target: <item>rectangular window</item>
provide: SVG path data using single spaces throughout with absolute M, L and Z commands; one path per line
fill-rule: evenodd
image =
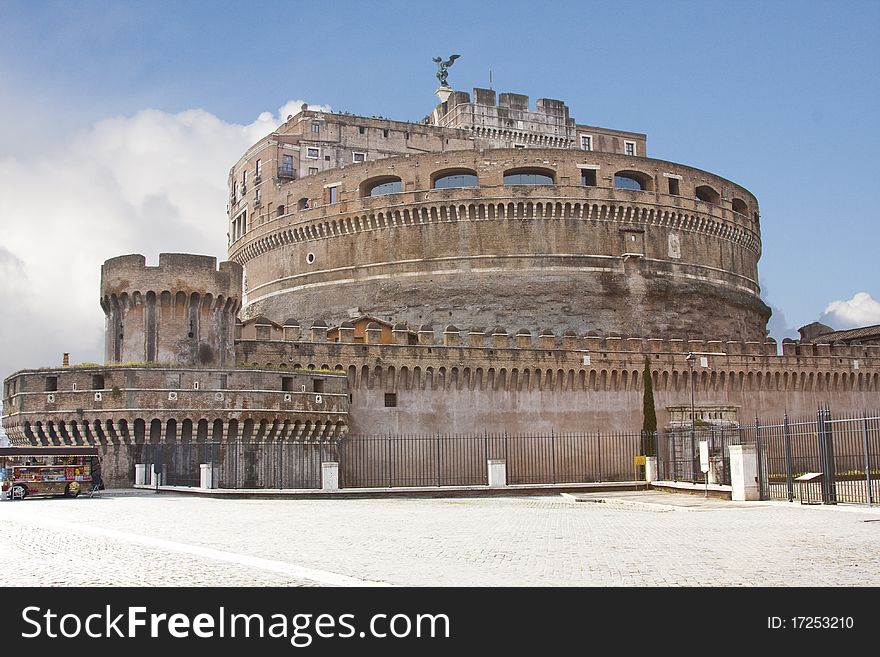
M 226 374 L 222 374 L 221 376 L 220 374 L 220 388 L 222 389 L 226 389 L 227 387 L 227 376 Z
M 285 213 L 285 207 L 283 204 L 279 204 L 276 208 L 276 216 L 279 217 L 283 216 Z
M 365 127 L 361 126 L 359 126 L 358 129 L 359 134 L 361 135 L 365 134 Z
M 261 159 L 257 159 L 256 161 L 255 170 L 255 180 L 258 181 L 261 179 Z
M 241 183 L 244 188 L 246 186 L 247 176 L 247 170 L 245 169 L 246 170 L 242 170 L 242 178 Z
M 92 375 L 92 390 L 103 390 L 105 387 L 105 381 L 104 376 L 99 374 L 94 374 L 96 375 Z
M 581 135 L 580 137 L 581 145 L 581 149 L 587 151 L 592 151 L 592 135 Z
M 325 382 L 324 379 L 313 379 L 313 392 L 318 393 L 324 393 L 324 386 Z
M 388 138 L 389 136 L 389 130 L 387 129 L 383 129 L 383 136 L 384 138 Z
M 679 180 L 676 178 L 671 178 L 671 177 L 667 179 L 668 181 L 669 194 L 679 196 L 680 194 L 680 189 Z
M 254 207 L 258 207 L 262 205 L 262 197 L 261 190 L 257 189 L 255 193 L 255 198 Z
M 312 123 L 311 126 L 311 132 L 316 134 L 320 133 L 320 124 L 316 123 Z
M 307 157 L 311 159 L 318 159 L 320 155 L 319 150 L 318 148 L 311 147 L 307 147 Z
M 597 177 L 595 169 L 584 169 L 581 171 L 582 177 L 582 185 L 588 187 L 597 186 Z
M 318 173 L 318 168 L 316 167 L 309 167 L 309 170 L 308 168 L 309 175 L 313 175 Z
M 624 144 L 625 154 L 629 156 L 636 156 L 636 143 L 632 141 L 625 141 Z
M 45 390 L 48 392 L 52 392 L 57 391 L 58 387 L 58 376 L 47 376 L 45 383 Z
M 523 144 L 514 144 L 514 148 L 517 149 L 524 149 L 527 147 Z
M 282 392 L 289 392 L 293 391 L 293 377 L 282 377 Z
M 329 203 L 336 203 L 338 200 L 338 187 L 328 187 L 328 197 Z
M 366 153 L 362 152 L 354 152 L 353 155 L 353 162 L 358 163 L 362 163 L 366 161 Z
M 397 407 L 397 397 L 396 393 L 384 393 L 384 407 Z

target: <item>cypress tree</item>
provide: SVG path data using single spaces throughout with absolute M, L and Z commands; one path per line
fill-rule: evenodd
M 643 376 L 643 416 L 642 439 L 642 453 L 647 456 L 654 456 L 654 435 L 657 429 L 657 421 L 654 402 L 652 381 L 650 365 L 650 360 L 646 355 Z

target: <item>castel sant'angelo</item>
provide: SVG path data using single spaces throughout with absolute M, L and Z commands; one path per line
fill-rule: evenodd
M 754 420 L 755 414 L 812 413 L 823 402 L 840 409 L 860 409 L 877 403 L 880 346 L 807 339 L 776 344 L 765 333 L 770 310 L 761 300 L 757 276 L 761 250 L 759 202 L 747 189 L 713 173 L 648 156 L 646 134 L 578 124 L 562 101 L 475 88 L 472 94 L 448 88 L 442 73 L 438 105 L 419 123 L 310 110 L 306 107 L 247 150 L 228 173 L 228 262 L 196 255 L 159 254 L 158 266 L 148 266 L 143 255 L 113 257 L 102 265 L 100 303 L 106 318 L 105 365 L 19 371 L 5 379 L 3 425 L 13 444 L 97 444 L 124 480 L 143 443 L 218 440 L 337 441 L 384 433 L 640 429 L 644 370 L 648 360 L 660 426 L 674 423 L 690 400 L 688 353 L 699 354 L 694 373 L 696 413 L 704 422 Z

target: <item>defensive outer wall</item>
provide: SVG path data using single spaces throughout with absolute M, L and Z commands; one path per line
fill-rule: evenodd
M 266 184 L 261 207 L 282 209 L 252 216 L 243 233 L 233 231 L 228 256 L 247 270 L 243 317 L 263 315 L 279 321 L 287 317 L 320 316 L 341 322 L 352 307 L 378 317 L 415 324 L 440 321 L 461 325 L 548 326 L 553 329 L 641 335 L 681 335 L 705 339 L 763 339 L 769 310 L 759 297 L 757 265 L 761 249 L 757 201 L 747 190 L 722 178 L 690 167 L 642 157 L 564 149 L 531 148 L 458 151 L 398 156 L 324 172 L 274 186 Z M 446 175 L 475 175 L 476 187 L 435 189 L 435 182 Z M 505 185 L 505 176 L 518 173 L 547 175 L 553 185 Z M 401 192 L 370 197 L 376 185 L 399 181 Z M 614 187 L 619 175 L 638 182 L 642 190 Z
M 131 485 L 134 463 L 139 462 L 142 444 L 238 440 L 313 443 L 335 443 L 347 433 L 349 394 L 346 376 L 340 372 L 280 372 L 255 369 L 239 370 L 187 369 L 157 366 L 143 367 L 76 367 L 20 371 L 7 378 L 4 385 L 4 427 L 13 445 L 95 445 L 101 448 L 105 479 L 111 485 Z
M 312 330 L 295 324 L 284 327 L 282 339 L 237 341 L 237 356 L 241 366 L 283 368 L 326 368 L 346 372 L 352 397 L 349 422 L 352 433 L 462 432 L 500 431 L 519 432 L 640 430 L 642 421 L 645 358 L 649 360 L 659 426 L 675 422 L 675 409 L 690 404 L 689 367 L 685 357 L 689 351 L 705 354 L 693 370 L 697 419 L 751 422 L 757 415 L 768 418 L 814 414 L 820 404 L 828 404 L 837 412 L 856 412 L 876 407 L 880 388 L 880 346 L 853 346 L 783 342 L 783 354 L 778 356 L 776 342 L 715 341 L 579 336 L 572 331 L 559 335 L 545 329 L 537 336 L 528 330 L 508 331 L 501 329 L 463 331 L 451 325 L 441 333 L 425 326 L 418 332 L 418 345 L 408 344 L 410 332 L 402 323 L 394 327 L 394 344 L 380 344 L 381 329 L 375 324 L 366 331 L 366 343 L 353 343 L 353 328 L 340 328 L 338 342 L 326 342 L 326 324 L 318 321 Z M 386 393 L 396 393 L 393 407 L 387 405 Z

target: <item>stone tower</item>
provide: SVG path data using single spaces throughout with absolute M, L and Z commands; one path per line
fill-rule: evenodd
M 241 304 L 242 267 L 234 262 L 221 262 L 218 271 L 216 257 L 164 253 L 159 255 L 159 265 L 155 267 L 146 266 L 146 258 L 141 254 L 124 255 L 107 260 L 101 268 L 101 305 L 105 314 L 105 363 L 152 362 L 201 367 L 234 366 L 234 335 L 236 316 Z

